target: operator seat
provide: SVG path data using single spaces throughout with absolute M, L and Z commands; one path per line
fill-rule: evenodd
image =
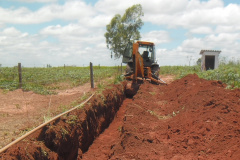
M 142 55 L 143 61 L 145 67 L 150 67 L 151 66 L 151 62 L 148 56 L 149 54 L 149 52 L 148 51 L 144 51 Z
M 143 59 L 145 60 L 149 59 L 148 56 L 149 52 L 148 51 L 144 51 L 142 55 Z

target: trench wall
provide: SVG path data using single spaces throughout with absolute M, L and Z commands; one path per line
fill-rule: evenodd
M 121 84 L 109 86 L 109 88 L 99 93 L 96 93 L 84 107 L 83 109 L 78 109 L 60 118 L 48 125 L 43 128 L 24 140 L 11 147 L 0 156 L 1 159 L 72 159 L 81 159 L 83 153 L 85 153 L 93 142 L 95 138 L 105 130 L 113 120 L 115 115 L 122 103 L 125 98 L 125 89 L 126 83 Z

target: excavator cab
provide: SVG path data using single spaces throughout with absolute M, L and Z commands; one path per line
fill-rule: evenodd
M 155 47 L 154 43 L 150 42 L 142 41 L 136 41 L 138 42 L 132 44 L 132 46 L 128 45 L 125 55 L 123 55 L 123 63 L 127 63 L 126 72 L 126 73 L 125 77 L 128 79 L 132 79 L 137 80 L 138 78 L 143 79 L 149 79 L 153 82 L 158 83 L 159 77 L 158 79 L 160 68 L 156 61 Z
M 139 49 L 138 49 L 143 59 L 144 65 L 144 67 L 152 67 L 150 66 L 154 63 L 156 63 L 155 47 L 153 43 L 148 43 L 150 42 L 143 44 L 139 44 Z

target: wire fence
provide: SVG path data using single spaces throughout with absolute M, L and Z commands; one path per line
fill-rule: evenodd
M 18 88 L 21 88 L 25 90 L 31 90 L 38 93 L 43 94 L 50 94 L 54 93 L 54 90 L 64 87 L 63 83 L 71 87 L 77 86 L 86 83 L 90 82 L 90 70 L 89 66 L 87 67 L 76 67 L 70 66 L 56 67 L 38 68 L 37 67 L 31 68 L 23 67 L 19 63 L 18 66 L 12 67 L 0 67 L 0 88 L 7 90 L 14 90 Z M 98 65 L 92 67 L 93 71 L 93 77 L 95 82 L 101 81 L 106 78 L 109 78 L 115 75 L 121 74 L 123 70 L 121 66 L 107 67 Z

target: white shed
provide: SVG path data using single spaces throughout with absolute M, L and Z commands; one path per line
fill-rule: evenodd
M 201 56 L 202 54 L 201 63 L 201 69 L 203 70 L 207 70 L 214 69 L 218 68 L 219 62 L 219 55 L 221 51 L 217 50 L 201 50 L 200 53 Z

